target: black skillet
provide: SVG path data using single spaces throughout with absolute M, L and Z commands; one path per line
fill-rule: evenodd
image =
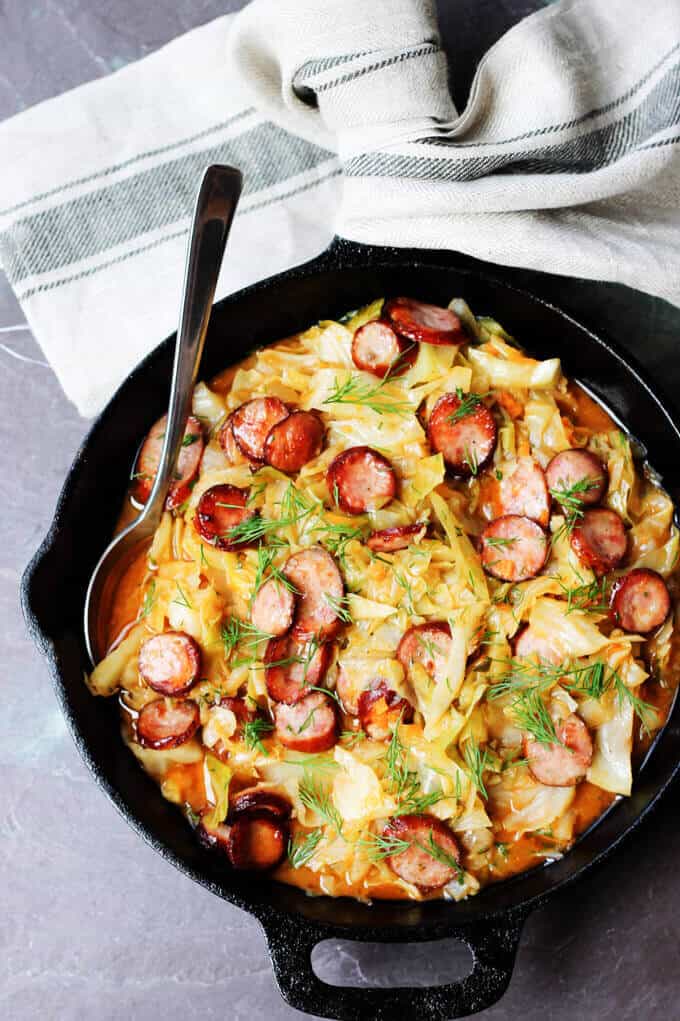
M 82 681 L 87 664 L 82 632 L 82 610 L 87 581 L 112 533 L 140 437 L 166 409 L 174 343 L 171 336 L 134 369 L 93 426 L 76 457 L 60 497 L 54 523 L 23 577 L 22 600 L 29 631 L 46 657 L 60 704 L 78 747 L 95 778 L 128 822 L 165 858 L 208 889 L 258 918 L 265 931 L 276 978 L 286 1002 L 300 1010 L 341 1021 L 424 1020 L 462 1017 L 488 1007 L 500 998 L 509 983 L 522 929 L 528 914 L 554 892 L 603 859 L 642 819 L 676 774 L 680 757 L 680 705 L 675 705 L 668 723 L 637 776 L 632 797 L 620 801 L 560 860 L 489 888 L 467 902 L 377 902 L 370 907 L 346 898 L 310 897 L 293 888 L 264 878 L 230 872 L 198 844 L 179 810 L 162 798 L 154 781 L 143 773 L 120 739 L 116 699 L 93 698 Z M 680 498 L 680 433 L 656 391 L 629 357 L 551 305 L 483 273 L 472 260 L 444 253 L 373 248 L 339 241 L 313 261 L 229 297 L 214 307 L 200 374 L 206 380 L 250 350 L 386 294 L 405 294 L 445 305 L 454 296 L 463 296 L 477 313 L 493 315 L 538 358 L 561 356 L 565 371 L 604 403 L 639 441 L 677 505 Z M 472 949 L 475 969 L 461 981 L 433 988 L 360 989 L 331 987 L 315 977 L 310 957 L 315 944 L 329 938 L 382 942 L 427 941 L 456 936 Z

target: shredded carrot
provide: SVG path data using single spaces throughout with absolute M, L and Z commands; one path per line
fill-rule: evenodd
M 522 417 L 524 410 L 523 405 L 511 395 L 508 391 L 501 390 L 496 393 L 496 402 L 509 414 L 512 419 L 517 419 Z

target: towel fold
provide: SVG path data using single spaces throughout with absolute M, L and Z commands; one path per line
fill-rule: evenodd
M 0 259 L 34 332 L 68 394 L 84 415 L 98 411 L 130 368 L 175 326 L 190 213 L 201 172 L 209 162 L 232 162 L 244 171 L 246 186 L 218 289 L 218 296 L 310 257 L 325 247 L 334 233 L 366 243 L 453 249 L 498 263 L 624 283 L 680 304 L 680 5 L 674 0 L 643 4 L 636 0 L 562 0 L 520 22 L 489 51 L 479 65 L 467 106 L 459 115 L 451 101 L 433 4 L 424 0 L 257 0 L 238 15 L 222 18 L 184 36 L 137 63 L 0 124 Z

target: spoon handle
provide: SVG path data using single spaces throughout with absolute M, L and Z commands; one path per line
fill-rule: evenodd
M 225 247 L 242 188 L 242 174 L 236 169 L 228 166 L 214 165 L 206 169 L 198 194 L 187 257 L 183 302 L 174 358 L 172 382 L 165 438 L 155 482 L 144 511 L 144 517 L 150 522 L 161 517 L 168 488 L 183 440 L 186 420 L 190 412 L 193 387 L 196 380 Z

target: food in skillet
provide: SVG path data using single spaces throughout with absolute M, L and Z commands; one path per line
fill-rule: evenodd
M 495 320 L 475 318 L 461 299 L 443 308 L 395 297 L 267 347 L 207 385 L 198 385 L 165 515 L 151 544 L 120 584 L 109 626 L 110 651 L 88 680 L 97 695 L 120 693 L 124 740 L 226 868 L 261 870 L 313 892 L 369 898 L 467 897 L 485 884 L 558 856 L 614 801 L 631 792 L 633 763 L 667 716 L 675 683 L 673 580 L 679 545 L 670 498 L 634 459 L 630 441 L 599 406 L 563 377 L 558 358 L 540 362 L 526 356 Z M 147 499 L 162 444 L 163 419 L 151 429 L 135 465 L 131 495 L 137 505 Z

